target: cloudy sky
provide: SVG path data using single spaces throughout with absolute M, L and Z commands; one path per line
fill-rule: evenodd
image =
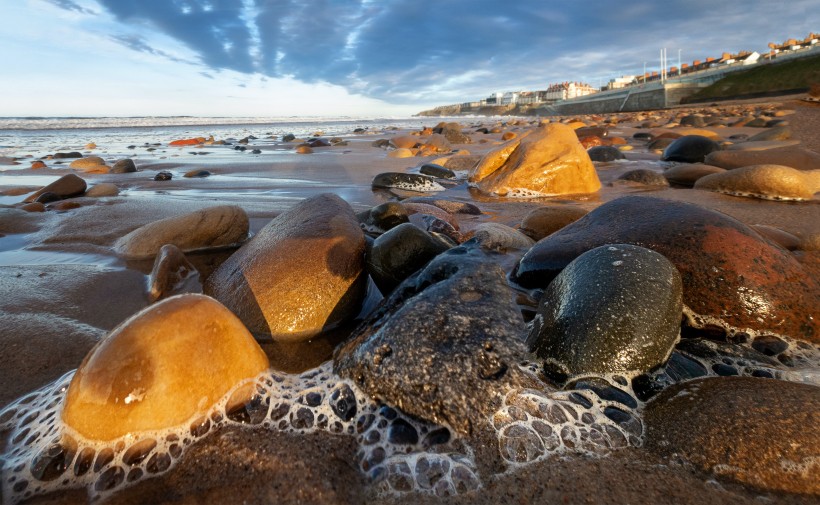
M 153 115 L 248 116 L 338 115 L 369 116 L 407 115 L 432 106 L 478 99 L 496 91 L 546 88 L 549 83 L 570 80 L 585 81 L 597 86 L 616 76 L 657 69 L 659 48 L 667 47 L 670 64 L 677 64 L 679 49 L 683 63 L 737 50 L 765 50 L 767 43 L 816 32 L 818 0 L 792 0 L 783 3 L 766 0 L 508 0 L 12 0 L 4 4 L 0 38 L 0 116 L 128 116 Z

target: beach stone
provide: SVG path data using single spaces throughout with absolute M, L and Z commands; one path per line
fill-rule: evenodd
M 282 140 L 284 142 L 291 142 L 295 140 L 296 138 L 296 136 L 294 134 L 290 133 L 288 134 L 283 135 Z
M 81 158 L 83 157 L 82 153 L 74 151 L 72 152 L 60 152 L 56 153 L 51 157 L 54 159 L 62 159 Z
M 66 211 L 75 209 L 79 208 L 83 205 L 77 201 L 69 200 L 61 200 L 49 204 L 48 207 L 49 210 L 60 211 Z M 45 201 L 40 203 L 46 203 Z
M 459 229 L 459 224 L 452 214 L 444 210 L 437 206 L 431 204 L 418 202 L 409 202 L 405 201 L 403 204 L 407 210 L 409 215 L 418 214 L 423 214 L 432 216 L 445 222 L 457 230 Z
M 453 122 L 448 123 L 440 123 L 437 127 L 433 128 L 433 133 L 443 134 L 447 141 L 453 144 L 465 144 L 472 143 L 472 139 L 467 135 L 461 132 L 463 131 L 460 124 Z
M 179 248 L 171 244 L 166 244 L 160 250 L 157 256 L 148 281 L 149 289 L 148 293 L 149 301 L 153 302 L 177 293 L 177 289 L 182 283 L 191 279 L 199 279 L 198 270 L 188 260 Z
M 30 169 L 34 170 L 47 168 L 47 166 L 44 162 L 39 160 L 36 160 L 31 162 L 31 164 Z
M 295 153 L 298 154 L 309 154 L 313 153 L 313 149 L 309 146 L 305 145 L 300 145 L 295 148 Z
M 700 135 L 686 135 L 677 139 L 668 146 L 661 157 L 662 161 L 673 161 L 689 163 L 693 163 L 704 162 L 704 158 L 710 153 L 720 150 L 720 146 L 715 141 Z
M 766 225 L 752 225 L 752 228 L 762 236 L 768 239 L 786 249 L 791 251 L 800 249 L 801 239 L 794 235 L 778 228 Z
M 456 155 L 434 160 L 434 162 L 442 165 L 446 168 L 455 171 L 468 171 L 473 169 L 480 161 L 482 157 L 481 155 Z
M 696 314 L 717 319 L 729 326 L 743 330 L 766 331 L 820 343 L 820 322 L 816 317 L 816 301 L 820 296 L 820 283 L 788 252 L 769 243 L 746 225 L 724 214 L 692 204 L 645 196 L 626 196 L 601 205 L 583 218 L 540 241 L 524 255 L 511 276 L 511 280 L 527 288 L 544 288 L 571 261 L 586 251 L 602 245 L 617 243 L 640 245 L 664 255 L 678 268 L 682 278 L 684 303 Z
M 74 174 L 67 174 L 30 195 L 23 201 L 27 203 L 37 201 L 38 198 L 45 193 L 51 193 L 57 195 L 59 199 L 68 198 L 81 195 L 86 191 L 87 185 L 85 180 Z
M 38 196 L 34 203 L 46 204 L 59 201 L 61 200 L 61 197 L 57 194 L 53 192 L 44 192 Z
M 687 126 L 691 127 L 700 128 L 706 126 L 703 116 L 693 114 L 682 117 L 679 122 L 681 126 Z
M 706 129 L 689 127 L 682 127 L 673 132 L 668 132 L 664 134 L 671 138 L 675 136 L 678 138 L 685 136 L 690 136 L 694 135 L 706 137 L 716 141 L 720 139 L 720 135 L 714 131 Z
M 574 129 L 576 136 L 580 139 L 586 137 L 597 137 L 600 139 L 606 137 L 608 134 L 608 127 L 600 126 L 581 126 Z
M 212 174 L 208 170 L 198 169 L 194 169 L 183 174 L 183 177 L 188 178 L 203 178 L 208 177 Z
M 88 157 L 77 159 L 70 163 L 69 167 L 89 173 L 105 173 L 109 172 L 109 168 L 106 164 L 103 158 L 96 156 L 88 156 Z
M 588 211 L 579 207 L 564 205 L 551 205 L 538 208 L 531 211 L 526 215 L 521 224 L 520 231 L 534 240 L 537 241 L 574 222 L 586 215 Z
M 341 376 L 352 380 L 373 398 L 398 407 L 410 415 L 449 426 L 464 435 L 485 424 L 509 388 L 518 385 L 521 373 L 516 366 L 526 353 L 521 336 L 524 331 L 524 322 L 515 304 L 501 267 L 479 250 L 460 246 L 438 257 L 416 275 L 406 280 L 334 353 L 334 371 Z
M 763 490 L 820 495 L 820 480 L 817 475 L 820 458 L 820 431 L 811 427 L 820 426 L 820 388 L 813 385 L 750 377 L 710 377 L 673 385 L 652 400 L 643 411 L 647 429 L 645 448 L 666 457 L 681 456 L 702 470 Z
M 432 163 L 426 163 L 421 166 L 419 170 L 421 174 L 427 175 L 440 178 L 452 179 L 455 178 L 455 173 L 451 170 L 440 165 Z
M 392 138 L 389 142 L 396 148 L 405 148 L 409 149 L 415 147 L 418 143 L 418 138 L 414 136 L 407 135 L 405 136 L 400 136 Z
M 396 172 L 389 172 L 376 175 L 372 182 L 372 187 L 379 188 L 393 188 L 421 192 L 443 191 L 445 188 L 438 183 L 433 178 L 424 175 Z
M 173 244 L 185 252 L 203 249 L 225 247 L 242 242 L 247 236 L 249 228 L 248 216 L 241 207 L 228 205 L 210 207 L 187 214 L 172 217 L 149 223 L 131 232 L 118 240 L 114 245 L 115 253 L 127 259 L 142 259 L 156 256 L 164 244 Z
M 592 162 L 570 127 L 557 123 L 551 123 L 532 131 L 528 132 L 487 153 L 469 177 L 470 182 L 475 183 L 483 191 L 501 196 L 521 194 L 553 195 L 558 194 L 589 193 L 598 191 L 601 185 Z
M 820 169 L 820 154 L 800 147 L 787 147 L 755 151 L 722 151 L 709 154 L 703 163 L 728 169 L 733 169 L 745 166 L 769 164 L 786 166 L 800 170 L 809 170 Z
M 663 172 L 663 176 L 671 183 L 683 186 L 693 186 L 695 182 L 704 176 L 725 171 L 723 168 L 702 164 L 680 164 L 672 167 Z
M 778 126 L 770 128 L 765 131 L 756 134 L 749 138 L 748 141 L 779 141 L 791 139 L 793 134 L 792 128 L 786 124 L 785 126 Z
M 375 228 L 383 232 L 391 229 L 403 223 L 409 222 L 408 211 L 403 204 L 396 202 L 386 202 L 370 209 L 367 214 L 365 224 Z
M 680 275 L 674 265 L 661 254 L 641 247 L 623 244 L 612 244 L 595 248 L 577 257 L 550 283 L 541 299 L 527 342 L 528 348 L 552 367 L 558 367 L 562 375 L 571 377 L 583 374 L 600 374 L 620 372 L 645 372 L 665 362 L 678 339 L 682 312 L 682 292 Z
M 631 182 L 647 186 L 655 186 L 666 187 L 670 185 L 667 180 L 662 174 L 649 169 L 634 169 L 626 172 L 620 175 L 616 180 Z
M 387 295 L 409 276 L 421 269 L 434 258 L 448 249 L 448 246 L 425 231 L 410 223 L 404 223 L 392 228 L 375 240 L 367 258 L 367 269 L 376 285 L 383 294 Z
M 19 206 L 19 210 L 20 209 L 27 212 L 45 212 L 45 205 L 40 202 L 32 202 Z
M 437 198 L 433 197 L 415 197 L 404 200 L 404 203 L 424 203 L 435 206 L 451 214 L 479 215 L 483 214 L 478 207 L 471 203 Z
M 621 159 L 625 159 L 623 154 L 617 147 L 599 145 L 599 146 L 588 148 L 587 153 L 592 161 L 603 162 L 610 162 Z
M 750 121 L 746 122 L 744 126 L 748 127 L 763 128 L 767 126 L 768 122 L 768 120 L 762 117 L 758 117 L 756 118 L 755 118 Z
M 605 145 L 604 140 L 597 136 L 587 136 L 579 138 L 579 141 L 584 148 L 588 150 L 592 148 L 597 146 L 601 146 Z
M 478 225 L 468 232 L 464 237 L 465 240 L 475 239 L 482 248 L 493 251 L 505 252 L 508 250 L 518 250 L 529 249 L 535 242 L 532 238 L 509 226 L 500 223 L 490 222 L 486 222 Z
M 514 132 L 508 131 L 504 133 L 503 132 L 501 139 L 504 141 L 510 140 L 516 137 L 518 135 Z
M 792 146 L 800 144 L 800 141 L 796 140 L 791 140 L 779 141 L 774 140 L 770 141 L 751 141 L 728 145 L 724 147 L 725 150 L 734 151 L 754 151 L 780 148 Z
M 127 434 L 178 426 L 203 413 L 241 382 L 251 379 L 268 368 L 268 359 L 253 337 L 230 311 L 216 301 L 203 295 L 188 294 L 170 298 L 145 309 L 118 326 L 88 354 L 70 383 L 61 415 L 64 422 L 82 435 L 93 440 L 112 440 Z M 245 403 L 256 391 L 251 381 L 233 395 L 235 405 Z
M 452 146 L 450 142 L 444 135 L 438 134 L 432 134 L 423 145 L 424 149 L 432 153 L 446 153 L 452 151 Z
M 153 180 L 158 181 L 167 181 L 172 179 L 174 175 L 170 172 L 166 171 L 160 171 L 162 172 L 158 172 L 154 177 Z
M 182 139 L 174 140 L 169 143 L 170 146 L 186 146 L 202 144 L 207 140 L 203 137 L 195 137 L 197 138 Z
M 413 151 L 409 149 L 404 148 L 400 148 L 388 152 L 387 156 L 393 158 L 407 158 L 412 157 L 415 155 Z
M 85 192 L 84 196 L 89 197 L 104 197 L 117 196 L 119 193 L 119 189 L 115 184 L 111 183 L 97 183 Z
M 734 169 L 719 173 L 709 175 L 701 178 L 694 184 L 694 188 L 738 196 L 744 196 L 769 200 L 810 200 L 820 187 L 815 184 L 815 178 L 810 177 L 811 172 L 798 170 L 786 166 L 774 165 L 754 165 Z
M 358 313 L 366 291 L 365 258 L 365 238 L 351 206 L 336 195 L 324 193 L 306 199 L 275 218 L 227 260 L 206 280 L 204 291 L 221 301 L 239 317 L 251 331 L 271 335 L 275 340 L 283 342 L 301 342 L 347 321 Z
M 647 146 L 650 151 L 659 151 L 665 149 L 673 143 L 674 143 L 676 139 L 670 138 L 656 138 L 658 139 L 651 140 Z
M 125 158 L 117 161 L 111 168 L 110 173 L 119 174 L 126 173 L 130 173 L 137 172 L 137 168 L 133 160 L 129 158 Z

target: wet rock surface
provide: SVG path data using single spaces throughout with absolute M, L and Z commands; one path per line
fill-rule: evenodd
M 720 146 L 713 140 L 701 135 L 686 135 L 675 140 L 665 148 L 664 152 L 661 158 L 664 161 L 672 161 L 690 163 L 704 162 L 705 157 L 713 152 L 720 150 Z
M 728 169 L 732 169 L 746 166 L 768 164 L 783 165 L 800 170 L 812 170 L 820 167 L 820 153 L 797 147 L 776 148 L 758 151 L 722 151 L 709 154 L 703 162 L 707 164 Z
M 820 456 L 820 432 L 812 428 L 820 424 L 820 390 L 817 386 L 746 377 L 721 377 L 700 379 L 671 387 L 649 403 L 645 411 L 648 429 L 647 448 L 666 456 L 680 455 L 701 469 L 723 478 L 734 479 L 759 489 L 818 495 L 820 483 L 817 478 L 817 467 Z
M 461 246 L 441 255 L 420 272 L 403 283 L 334 354 L 334 368 L 337 373 L 352 380 L 373 397 L 399 407 L 411 415 L 452 426 L 459 433 L 469 433 L 474 426 L 483 424 L 507 387 L 517 382 L 516 364 L 524 355 L 524 322 L 514 304 L 502 269 L 479 251 Z
M 26 198 L 23 202 L 34 202 L 42 195 L 48 193 L 55 194 L 58 198 L 68 198 L 80 195 L 86 191 L 87 185 L 86 181 L 74 174 L 68 174 L 61 177 L 56 181 L 42 188 Z
M 706 176 L 698 180 L 694 185 L 695 189 L 700 189 L 718 192 L 726 194 L 774 200 L 810 200 L 816 191 L 820 189 L 809 171 L 802 171 L 780 165 L 752 165 Z
M 649 248 L 666 256 L 679 270 L 682 278 L 684 302 L 697 314 L 716 318 L 733 327 L 775 332 L 815 342 L 820 338 L 818 323 L 814 315 L 820 286 L 788 252 L 768 242 L 748 227 L 730 217 L 695 205 L 648 197 L 627 196 L 604 204 L 581 219 L 539 242 L 522 258 L 512 276 L 512 280 L 526 287 L 543 288 L 571 261 L 587 250 L 610 243 L 629 243 Z
M 530 350 L 545 361 L 547 367 L 557 367 L 563 375 L 600 374 L 620 372 L 640 372 L 649 370 L 665 361 L 678 338 L 682 309 L 680 275 L 670 261 L 654 251 L 631 245 L 614 244 L 595 248 L 581 255 L 564 268 L 545 290 L 527 340 Z
M 384 294 L 388 294 L 405 279 L 423 267 L 439 254 L 447 250 L 448 246 L 425 231 L 409 223 L 405 223 L 395 227 L 375 240 L 367 258 L 367 269 L 380 291 Z

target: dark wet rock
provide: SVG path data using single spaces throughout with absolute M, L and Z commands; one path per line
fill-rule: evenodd
M 468 202 L 464 202 L 442 199 L 434 197 L 414 197 L 404 200 L 404 203 L 423 203 L 435 206 L 451 214 L 480 215 L 482 214 L 481 210 L 473 204 Z
M 390 140 L 388 139 L 377 139 L 370 144 L 374 147 L 381 148 L 386 148 L 390 146 Z
M 303 342 L 326 330 L 331 329 L 349 320 L 357 314 L 366 291 L 366 276 L 364 272 L 365 238 L 350 204 L 333 194 L 325 193 L 305 199 L 271 221 L 218 268 L 206 281 L 204 291 L 218 299 L 237 315 L 251 331 L 268 334 L 279 342 Z
M 690 356 L 703 359 L 707 362 L 722 362 L 726 364 L 738 363 L 742 367 L 771 367 L 776 368 L 780 367 L 779 362 L 775 359 L 747 346 L 712 340 L 705 338 L 684 338 L 677 344 L 677 350 Z
M 115 162 L 111 169 L 109 173 L 115 174 L 130 173 L 136 172 L 137 168 L 133 160 L 129 158 L 125 158 Z
M 57 195 L 58 199 L 68 198 L 81 195 L 86 191 L 87 185 L 85 180 L 74 174 L 67 174 L 30 195 L 23 201 L 27 203 L 37 201 L 39 197 L 45 193 L 50 193 Z
M 661 174 L 652 170 L 646 169 L 634 169 L 626 172 L 620 175 L 616 180 L 631 182 L 647 186 L 659 186 L 664 187 L 669 186 L 667 179 Z
M 603 138 L 608 135 L 608 127 L 591 126 L 589 127 L 583 127 L 575 129 L 576 136 L 580 139 L 587 137 L 593 136 Z
M 713 140 L 700 135 L 686 135 L 677 139 L 666 148 L 661 158 L 664 161 L 672 161 L 692 163 L 704 162 L 704 158 L 711 153 L 720 150 L 720 146 Z
M 585 378 L 574 380 L 565 385 L 563 389 L 572 390 L 588 390 L 592 391 L 600 398 L 607 401 L 617 402 L 629 408 L 637 408 L 637 402 L 634 397 L 622 389 L 614 386 L 602 378 L 596 377 L 585 377 Z
M 174 175 L 170 172 L 166 171 L 161 171 L 154 176 L 153 180 L 158 181 L 167 181 L 172 179 Z
M 755 151 L 721 151 L 712 153 L 707 156 L 704 163 L 728 169 L 733 169 L 746 166 L 768 164 L 782 165 L 801 170 L 813 170 L 820 167 L 820 153 L 798 147 L 785 147 Z
M 323 138 L 317 138 L 309 140 L 305 143 L 311 148 L 324 147 L 330 147 L 331 145 L 330 140 Z
M 766 127 L 768 122 L 765 118 L 761 117 L 757 117 L 748 122 L 743 126 L 749 127 L 762 128 Z
M 434 205 L 423 203 L 403 201 L 403 205 L 411 216 L 414 214 L 425 214 L 439 219 L 447 223 L 457 230 L 459 229 L 459 223 L 452 214 Z
M 649 132 L 637 132 L 633 134 L 633 138 L 636 139 L 640 139 L 650 141 L 654 138 L 653 134 Z
M 60 195 L 53 192 L 43 192 L 35 199 L 34 203 L 46 204 L 58 201 L 62 200 L 61 199 Z
M 56 153 L 52 156 L 54 160 L 55 159 L 62 159 L 81 158 L 83 157 L 81 153 L 76 151 L 74 152 L 60 152 Z
M 709 165 L 699 164 L 680 164 L 666 170 L 662 175 L 671 183 L 690 187 L 694 185 L 696 181 L 704 176 L 725 171 L 725 169 Z
M 766 241 L 746 225 L 721 213 L 691 204 L 643 196 L 628 196 L 603 204 L 583 218 L 540 241 L 522 258 L 512 276 L 512 280 L 528 288 L 543 288 L 571 261 L 587 250 L 610 243 L 629 243 L 652 249 L 666 256 L 680 271 L 683 283 L 684 302 L 697 314 L 718 318 L 731 327 L 778 333 L 815 342 L 820 341 L 820 324 L 816 316 L 816 301 L 820 296 L 820 284 L 790 253 Z
M 84 196 L 97 198 L 101 197 L 105 197 L 116 196 L 119 194 L 119 188 L 115 184 L 111 183 L 97 183 L 85 192 Z
M 809 428 L 820 426 L 820 389 L 815 386 L 775 380 L 744 377 L 722 377 L 700 379 L 670 387 L 650 403 L 643 412 L 647 430 L 645 448 L 666 457 L 681 456 L 699 468 L 725 478 L 733 479 L 758 489 L 820 495 L 820 481 L 817 477 L 816 467 L 820 451 L 820 430 Z
M 290 142 L 296 139 L 296 137 L 294 134 L 291 133 L 283 135 L 282 140 L 284 142 Z
M 552 205 L 535 209 L 528 214 L 521 223 L 520 231 L 526 235 L 537 241 L 574 222 L 587 214 L 586 210 L 579 207 L 564 205 Z
M 532 238 L 513 228 L 500 223 L 486 222 L 478 225 L 465 235 L 465 240 L 474 239 L 482 248 L 493 251 L 504 252 L 510 250 L 525 250 L 530 248 L 535 242 Z
M 768 356 L 774 356 L 783 352 L 789 348 L 789 344 L 776 336 L 770 335 L 763 335 L 756 337 L 752 343 L 752 347 L 759 352 Z
M 444 167 L 440 165 L 432 163 L 426 163 L 421 166 L 419 170 L 421 174 L 427 175 L 435 177 L 444 178 L 450 179 L 455 178 L 455 173 L 451 170 Z
M 592 147 L 586 151 L 592 161 L 603 162 L 610 162 L 625 158 L 622 152 L 618 148 L 611 146 L 605 146 L 604 145 Z
M 709 373 L 706 367 L 697 359 L 679 351 L 674 350 L 663 367 L 651 373 L 635 376 L 631 382 L 632 389 L 641 401 L 646 401 L 671 385 L 696 378 L 705 376 Z
M 732 141 L 743 141 L 747 140 L 750 136 L 747 134 L 735 134 L 728 137 L 728 139 Z
M 161 248 L 156 258 L 152 271 L 149 276 L 149 301 L 154 302 L 161 299 L 184 292 L 201 292 L 201 287 L 198 282 L 199 278 L 198 272 L 179 248 L 171 244 L 167 244 Z M 185 289 L 186 285 L 195 288 L 195 290 Z
M 776 126 L 754 135 L 748 139 L 749 142 L 760 141 L 778 141 L 787 140 L 792 138 L 792 128 L 787 125 L 783 126 Z
M 252 154 L 260 154 L 263 152 L 259 149 L 253 149 L 252 152 Z
M 692 114 L 694 115 L 688 115 L 681 118 L 679 122 L 680 126 L 687 126 L 699 128 L 706 126 L 703 116 Z
M 450 122 L 452 123 L 441 123 L 432 129 L 434 133 L 442 134 L 450 143 L 457 144 L 462 144 L 471 143 L 472 139 L 467 135 L 462 132 L 461 124 Z
M 390 172 L 377 175 L 372 182 L 372 186 L 376 188 L 393 188 L 420 192 L 441 191 L 445 189 L 432 178 L 424 175 L 394 172 Z
M 570 377 L 588 373 L 643 372 L 663 363 L 669 355 L 678 337 L 682 311 L 680 276 L 672 263 L 656 252 L 632 245 L 617 244 L 598 247 L 583 254 L 570 263 L 549 285 L 543 295 L 527 341 L 531 351 Z
M 524 324 L 505 279 L 504 271 L 480 251 L 461 246 L 441 255 L 420 272 L 403 283 L 346 342 L 337 349 L 334 356 L 334 369 L 340 376 L 354 380 L 369 396 L 399 407 L 408 414 L 450 426 L 460 433 L 470 433 L 472 429 L 485 423 L 489 415 L 497 408 L 506 389 L 522 380 L 516 365 L 526 353 L 521 337 Z
M 650 151 L 654 151 L 663 150 L 673 143 L 677 139 L 669 138 L 655 138 L 648 143 L 647 147 Z
M 208 177 L 212 174 L 208 170 L 197 169 L 186 172 L 182 177 L 191 178 L 203 178 Z
M 407 209 L 401 203 L 395 202 L 386 202 L 386 203 L 376 206 L 367 211 L 364 222 L 368 228 L 374 228 L 374 231 L 384 232 L 393 228 L 403 223 L 409 222 Z
M 422 268 L 435 257 L 449 248 L 443 243 L 425 231 L 409 223 L 404 223 L 393 228 L 376 239 L 367 259 L 367 269 L 380 291 L 384 294 L 388 294 L 405 279 Z

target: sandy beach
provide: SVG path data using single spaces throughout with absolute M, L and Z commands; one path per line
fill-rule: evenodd
M 792 99 L 595 116 L 535 118 L 459 118 L 457 127 L 371 130 L 328 137 L 214 139 L 203 126 L 200 142 L 129 149 L 75 146 L 83 158 L 60 159 L 50 153 L 4 158 L 0 180 L 0 439 L 3 503 L 83 503 L 100 496 L 108 503 L 711 503 L 817 503 L 820 490 L 820 223 L 820 105 Z M 121 386 L 131 400 L 140 383 L 99 382 L 131 348 L 99 343 L 149 333 L 163 343 L 192 330 L 194 344 L 157 369 L 179 368 L 207 384 L 210 375 L 250 379 L 254 393 L 231 405 L 239 383 L 224 384 L 189 418 L 208 425 L 198 436 L 189 421 L 143 431 L 160 442 L 128 464 L 129 445 L 143 438 L 137 429 L 95 439 L 79 420 L 63 424 L 66 389 L 79 393 L 81 381 L 15 402 L 81 367 L 90 393 L 113 399 Z M 558 153 L 559 171 L 589 165 L 599 189 L 541 196 L 533 185 L 527 198 L 515 198 L 498 172 L 568 131 L 581 162 Z M 633 270 L 657 277 L 612 287 L 627 304 L 614 309 L 624 324 L 597 321 L 600 298 L 553 315 L 549 306 L 583 298 L 572 290 L 621 275 L 605 269 L 621 265 L 608 256 L 584 267 L 560 289 L 554 285 L 591 251 L 617 254 L 613 244 L 650 262 Z M 227 307 L 214 326 L 242 320 L 230 339 L 260 352 L 261 370 L 238 371 L 214 357 L 222 344 L 182 310 L 172 325 L 154 308 L 180 298 Z M 538 331 L 565 313 L 578 313 L 614 337 L 579 364 Z M 82 190 L 23 202 L 42 187 L 70 174 L 86 182 Z M 201 392 L 164 386 L 170 412 Z M 623 333 L 659 336 L 612 351 L 607 345 Z M 359 409 L 345 419 L 337 402 L 345 386 Z M 96 447 L 95 464 L 79 473 L 81 447 Z M 453 177 L 419 175 L 427 162 L 453 171 Z M 190 220 L 138 234 L 150 224 L 190 215 Z M 175 243 L 185 257 L 160 261 L 166 243 Z M 239 217 L 206 214 L 219 206 L 239 207 Z M 136 171 L 111 173 L 117 161 L 132 159 Z M 118 398 L 107 423 L 117 425 L 124 399 Z M 94 156 L 103 163 L 79 168 L 68 165 Z M 403 239 L 387 243 L 399 227 L 414 228 Z M 165 449 L 171 464 L 150 470 Z M 314 307 L 328 308 L 315 332 Z M 637 357 L 620 369 L 614 364 L 625 355 Z M 396 173 L 386 184 L 373 184 L 383 173 Z M 140 359 L 151 361 L 155 354 L 140 347 Z M 312 142 L 309 154 L 298 154 L 297 147 Z M 532 140 L 554 126 L 541 145 Z M 214 315 L 222 308 L 190 308 Z M 86 356 L 106 350 L 96 364 Z M 47 455 L 55 439 L 62 448 Z

